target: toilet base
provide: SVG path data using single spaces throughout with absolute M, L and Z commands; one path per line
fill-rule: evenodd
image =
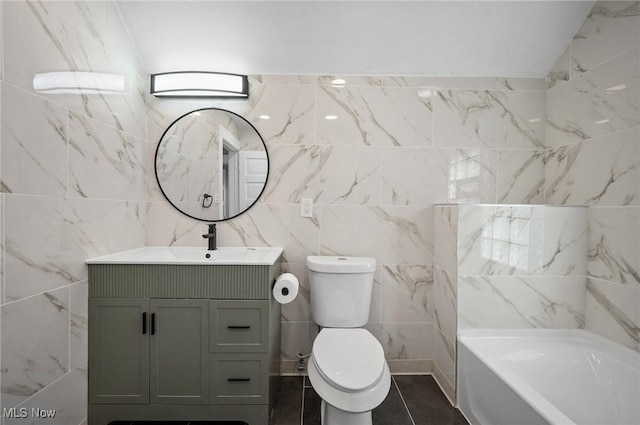
M 372 412 L 370 411 L 354 413 L 356 412 L 348 412 L 337 408 L 322 400 L 321 403 L 321 425 L 373 425 L 372 418 Z

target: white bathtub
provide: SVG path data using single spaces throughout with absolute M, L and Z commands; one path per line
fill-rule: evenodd
M 458 348 L 458 401 L 460 409 L 472 425 L 523 425 L 546 424 L 615 425 L 640 425 L 640 353 L 583 330 L 536 330 L 461 330 Z

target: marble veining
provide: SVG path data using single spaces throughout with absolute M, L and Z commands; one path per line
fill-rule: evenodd
M 434 308 L 432 267 L 424 265 L 397 265 L 393 266 L 384 264 L 383 269 L 382 300 L 382 322 L 430 322 Z
M 505 150 L 498 153 L 497 200 L 498 203 L 533 204 L 543 203 L 544 197 L 544 187 L 545 183 L 544 168 L 545 151 L 540 150 L 534 151 L 517 151 Z

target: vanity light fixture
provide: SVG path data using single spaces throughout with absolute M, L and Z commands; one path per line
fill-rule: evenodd
M 48 72 L 35 74 L 33 80 L 33 88 L 36 92 L 52 94 L 121 94 L 125 92 L 126 88 L 125 75 L 92 72 L 74 71 L 63 71 L 61 72 Z
M 160 73 L 151 75 L 150 93 L 157 97 L 190 98 L 233 98 L 246 99 L 249 95 L 249 87 L 247 75 L 210 72 L 186 71 L 176 72 Z

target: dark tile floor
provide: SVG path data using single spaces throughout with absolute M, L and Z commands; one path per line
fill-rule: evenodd
M 434 380 L 431 376 L 411 375 L 393 375 L 390 392 L 384 402 L 372 411 L 373 425 L 469 425 L 462 414 L 455 408 L 451 406 Z M 281 377 L 280 385 L 276 397 L 275 405 L 273 409 L 270 425 L 320 425 L 320 410 L 321 400 L 306 378 L 298 377 Z M 132 422 L 117 422 L 117 425 L 226 425 L 239 424 L 236 422 Z
M 452 407 L 431 376 L 409 376 L 399 375 L 393 377 L 392 384 L 389 394 L 383 403 L 372 412 L 374 425 L 469 425 L 457 408 Z M 296 377 L 282 377 L 271 420 L 271 425 L 320 425 L 320 408 L 321 400 L 306 378 Z

